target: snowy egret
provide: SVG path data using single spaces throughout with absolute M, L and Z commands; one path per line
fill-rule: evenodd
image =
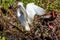
M 25 27 L 25 30 L 30 31 L 30 28 L 28 24 L 27 18 L 27 14 L 24 7 L 22 2 L 18 2 L 18 3 L 17 7 L 18 5 L 17 12 L 17 16 L 19 20 L 20 21 L 22 26 Z
M 17 16 L 20 21 L 22 26 L 24 26 L 27 31 L 30 31 L 29 23 L 31 25 L 34 19 L 34 17 L 36 14 L 39 15 L 44 15 L 45 14 L 45 10 L 42 8 L 38 6 L 33 3 L 28 3 L 26 7 L 26 10 L 24 7 L 22 2 L 18 2 L 18 6 L 19 6 L 17 10 Z

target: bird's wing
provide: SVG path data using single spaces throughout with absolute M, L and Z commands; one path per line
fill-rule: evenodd
M 33 8 L 33 5 L 29 5 L 31 4 L 29 2 L 26 7 L 26 11 L 28 16 L 29 17 L 33 19 L 36 13 Z
M 37 14 L 40 15 L 44 15 L 45 14 L 45 10 L 42 8 L 34 4 L 33 7 Z
M 29 15 L 31 14 L 32 16 L 32 14 L 43 15 L 45 14 L 45 10 L 42 8 L 38 6 L 33 3 L 28 3 L 26 7 L 26 10 L 31 13 Z
M 22 26 L 25 27 L 25 30 L 30 31 L 30 28 L 28 22 L 26 21 L 25 20 L 22 14 L 19 18 L 19 22 L 20 21 Z
M 30 31 L 30 28 L 28 23 L 24 18 L 24 16 L 20 10 L 21 9 L 17 10 L 17 15 L 20 22 L 23 27 L 26 27 L 24 28 L 28 31 Z M 19 11 L 19 12 L 18 13 L 18 11 Z
M 26 20 L 25 22 L 24 18 L 22 14 L 19 18 L 19 22 L 20 21 L 22 26 L 25 26 Z
M 21 12 L 20 8 L 18 8 L 17 11 L 17 16 L 19 20 L 21 23 L 21 25 L 25 26 L 23 25 L 25 25 L 25 21 L 24 17 Z

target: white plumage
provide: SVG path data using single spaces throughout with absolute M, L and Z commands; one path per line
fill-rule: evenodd
M 23 6 L 23 3 L 22 2 L 18 2 L 18 6 L 20 6 L 20 8 L 17 8 L 17 16 L 19 20 L 20 21 L 22 26 L 25 27 L 25 30 L 30 31 L 30 28 L 27 21 L 27 15 L 25 10 Z
M 30 30 L 29 24 L 33 24 L 32 23 L 34 19 L 34 17 L 37 13 L 37 15 L 44 15 L 45 14 L 45 10 L 42 8 L 38 6 L 33 3 L 28 3 L 26 7 L 26 11 L 25 9 L 22 2 L 18 2 L 18 6 L 19 6 L 21 7 L 17 9 L 17 17 L 18 17 L 20 21 L 22 26 L 24 26 L 27 31 L 31 31 Z
M 33 20 L 35 15 L 37 14 L 38 15 L 44 15 L 45 14 L 45 10 L 42 8 L 38 6 L 33 3 L 29 3 L 28 5 L 27 3 L 26 10 L 28 17 L 28 22 L 31 24 L 32 23 L 31 18 Z

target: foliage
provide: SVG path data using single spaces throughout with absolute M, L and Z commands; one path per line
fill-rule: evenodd
M 5 40 L 5 37 L 3 35 L 2 40 Z
M 51 2 L 50 4 L 51 0 L 43 0 L 45 1 L 41 0 L 19 0 L 20 2 L 24 2 L 24 6 L 26 7 L 27 3 L 33 2 L 37 5 L 41 6 L 42 8 L 42 4 L 46 3 L 45 4 L 45 9 L 48 10 L 54 9 L 57 10 L 60 8 L 58 5 L 59 1 L 58 3 L 58 0 L 54 0 L 52 4 Z M 1 6 L 6 9 L 9 9 L 7 8 L 14 4 L 16 0 L 0 0 L 1 4 L 0 2 L 0 6 Z M 59 5 L 60 5 L 60 4 L 59 3 Z
M 53 2 L 51 2 L 52 0 L 19 0 L 19 1 L 24 3 L 25 8 L 28 3 L 33 2 L 37 5 L 46 9 L 45 10 L 52 10 L 53 8 L 54 10 L 59 10 L 60 9 L 60 1 L 57 0 L 54 0 Z M 5 19 L 9 19 L 7 21 L 9 20 L 10 22 L 12 22 L 13 25 L 14 25 L 14 23 L 16 23 L 15 25 L 17 29 L 12 28 L 14 31 L 18 29 L 24 31 L 24 28 L 22 27 L 19 24 L 14 21 L 13 17 L 11 16 L 11 13 L 14 17 L 15 15 L 13 15 L 13 12 L 10 13 L 8 12 L 8 13 L 6 13 L 6 15 L 4 15 Z M 10 6 L 14 5 L 17 2 L 17 0 L 0 0 L 0 7 L 4 8 L 4 9 L 9 9 Z M 33 30 L 31 34 L 27 34 L 29 39 L 29 36 L 33 38 L 36 37 L 36 35 L 38 36 L 38 33 L 37 32 L 35 32 L 35 30 L 34 31 Z M 8 29 L 6 29 L 11 31 L 9 28 L 9 27 L 12 27 L 9 25 L 9 23 L 6 22 L 4 20 L 2 24 L 4 23 L 4 24 L 6 24 L 7 26 L 9 26 L 9 27 L 7 27 Z M 6 40 L 6 37 L 4 35 L 1 40 Z M 18 34 L 16 31 L 15 33 L 17 33 L 18 35 L 21 35 L 20 33 L 22 32 L 19 32 Z M 14 32 L 13 31 L 9 33 L 12 33 L 13 36 Z M 27 37 L 24 35 L 24 32 L 23 33 L 24 36 L 23 37 Z M 48 33 L 45 30 L 46 34 Z M 54 22 L 58 24 L 57 22 Z M 39 32 L 39 34 L 42 32 Z M 21 40 L 21 38 L 18 39 Z M 43 6 L 43 4 L 45 5 Z M 14 10 L 13 8 L 12 10 Z M 14 21 L 13 23 L 12 21 Z M 0 20 L 2 19 L 3 20 L 2 18 Z M 37 21 L 36 24 L 37 24 Z M 46 28 L 43 28 L 46 29 Z M 31 36 L 34 36 L 34 37 Z M 53 38 L 53 37 L 50 37 Z M 8 16 L 8 15 L 10 15 Z M 10 20 L 10 19 L 12 19 Z M 38 30 L 38 29 L 36 31 Z M 34 34 L 36 34 L 34 35 Z M 7 11 L 7 10 L 6 10 Z M 6 31 L 6 30 L 5 30 Z M 48 31 L 48 30 L 47 30 Z M 33 33 L 34 32 L 34 33 Z M 4 34 L 4 33 L 3 33 Z M 37 34 L 36 33 L 37 33 Z M 12 37 L 13 38 L 13 37 Z M 39 38 L 40 38 L 40 37 Z
M 41 6 L 42 8 L 42 4 L 46 3 L 45 4 L 45 9 L 48 10 L 55 9 L 53 10 L 58 10 L 59 8 L 58 4 L 58 0 L 54 0 L 52 4 L 51 2 L 50 4 L 51 0 L 21 0 L 19 1 L 24 2 L 24 6 L 26 6 L 27 3 L 33 2 L 37 5 Z M 44 3 L 44 1 L 45 1 L 45 2 Z
M 7 9 L 12 5 L 14 4 L 15 0 L 0 0 L 1 2 L 0 1 L 0 6 L 1 6 L 6 9 Z

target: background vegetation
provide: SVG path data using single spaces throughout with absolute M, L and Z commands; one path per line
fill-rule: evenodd
M 1 38 L 0 38 L 2 40 L 8 39 L 9 40 L 9 39 L 12 40 L 12 39 L 15 40 L 16 39 L 16 40 L 22 40 L 22 39 L 31 39 L 31 40 L 34 39 L 34 40 L 38 38 L 39 39 L 39 35 L 42 34 L 41 30 L 40 30 L 41 28 L 36 28 L 36 30 L 33 29 L 32 27 L 31 27 L 33 31 L 32 32 L 26 32 L 24 29 L 20 24 L 16 16 L 16 6 L 18 1 L 19 1 L 24 3 L 24 7 L 26 7 L 26 5 L 31 2 L 35 3 L 37 5 L 45 9 L 45 10 L 51 10 L 54 9 L 57 13 L 60 13 L 60 0 L 0 0 L 0 26 L 1 28 L 0 28 L 0 35 L 1 35 Z M 44 36 L 43 37 L 46 37 L 47 35 L 50 35 L 53 39 L 54 35 L 52 36 L 51 35 L 54 34 L 54 33 L 47 32 L 49 31 L 49 28 L 44 28 L 44 30 L 45 30 L 43 34 Z M 58 35 L 60 35 L 60 26 L 59 27 L 57 27 L 57 29 L 58 31 L 55 32 L 57 34 L 58 38 L 60 38 L 60 36 L 58 36 Z M 60 22 L 60 18 L 58 18 L 58 21 L 53 21 L 53 23 L 56 23 L 55 25 L 57 26 L 57 25 L 60 25 L 59 22 Z M 27 38 L 25 38 L 26 36 Z M 56 38 L 56 35 L 55 35 Z M 21 35 L 19 36 L 19 35 Z M 13 38 L 11 39 L 11 38 Z M 37 22 L 36 22 L 37 23 Z M 57 23 L 58 22 L 58 23 Z M 34 25 L 35 26 L 35 25 Z
M 24 5 L 25 7 L 28 3 L 33 2 L 37 5 L 43 7 L 47 10 L 47 9 L 50 10 L 52 9 L 59 10 L 60 6 L 60 1 L 58 0 L 0 0 L 0 6 L 6 8 L 4 9 L 8 9 L 8 7 L 9 7 L 16 3 L 16 1 L 19 1 L 24 3 Z

